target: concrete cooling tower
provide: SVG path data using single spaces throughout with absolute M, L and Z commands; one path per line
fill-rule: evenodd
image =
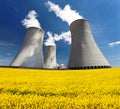
M 71 23 L 70 28 L 72 39 L 71 51 L 68 64 L 68 68 L 71 69 L 84 69 L 101 68 L 107 68 L 111 67 L 107 60 L 105 58 L 100 50 L 97 45 L 95 41 L 91 32 L 89 22 L 85 19 L 79 19 Z
M 46 51 L 45 62 L 44 60 L 45 64 L 45 68 L 49 69 L 53 69 L 57 68 L 56 55 L 56 46 L 52 45 L 47 45 L 46 47 Z
M 43 41 L 44 33 L 42 29 L 35 27 L 31 27 L 27 29 L 27 31 L 25 39 L 21 49 L 11 64 L 11 66 L 26 67 L 39 68 L 43 68 L 44 66 L 43 53 L 42 49 Z

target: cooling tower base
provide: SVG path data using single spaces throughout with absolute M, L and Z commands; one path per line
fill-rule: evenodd
M 67 69 L 98 69 L 107 68 L 111 68 L 111 66 L 82 66 L 80 67 L 70 67 Z

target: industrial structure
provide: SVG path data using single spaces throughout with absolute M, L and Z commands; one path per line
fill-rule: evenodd
M 100 50 L 97 45 L 95 41 L 91 32 L 90 27 L 88 20 L 84 19 L 80 19 L 73 21 L 70 26 L 70 28 L 72 39 L 71 51 L 68 64 L 68 68 L 71 69 L 84 69 L 101 68 L 107 68 L 111 67 L 107 60 L 105 58 Z
M 40 28 L 35 27 L 31 27 L 27 29 L 27 31 L 24 42 L 21 49 L 13 61 L 12 60 L 11 66 L 25 67 L 40 68 L 44 68 L 44 63 L 43 54 L 42 47 L 43 45 L 44 31 Z
M 46 53 L 44 61 L 45 65 L 45 68 L 50 69 L 56 69 L 57 68 L 56 55 L 56 46 L 54 45 L 46 45 Z

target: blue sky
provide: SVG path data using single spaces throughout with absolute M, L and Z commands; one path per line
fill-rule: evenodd
M 47 38 L 47 32 L 49 31 L 55 34 L 55 33 L 59 35 L 63 32 L 65 32 L 69 31 L 69 27 L 68 23 L 63 21 L 58 17 L 57 18 L 55 12 L 51 11 L 53 12 L 47 11 L 50 9 L 44 4 L 48 1 L 46 0 L 18 0 L 20 1 L 14 0 L 1 0 L 0 3 L 0 65 L 9 65 L 9 64 L 16 55 L 17 53 L 20 49 L 22 44 L 25 37 L 26 29 L 22 24 L 21 21 L 25 18 L 29 11 L 34 10 L 35 10 L 37 14 L 37 18 L 39 21 L 43 30 L 44 30 L 46 34 L 45 35 L 44 42 Z M 89 20 L 91 27 L 92 32 L 95 39 L 99 47 L 103 53 L 104 55 L 113 67 L 120 67 L 120 29 L 119 31 L 120 25 L 120 13 L 119 15 L 120 7 L 120 0 L 102 0 L 98 1 L 94 0 L 64 0 L 51 0 L 51 2 L 57 5 L 62 9 L 68 4 L 69 4 L 72 10 L 76 10 L 80 15 Z M 69 43 L 63 40 L 59 40 L 61 41 L 56 41 L 57 51 L 57 60 L 58 64 L 62 64 L 63 62 L 66 66 L 68 61 L 70 50 L 70 45 Z M 45 52 L 45 45 L 44 47 L 43 46 Z

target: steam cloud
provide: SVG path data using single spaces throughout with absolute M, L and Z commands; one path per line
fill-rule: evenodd
M 54 34 L 54 36 L 51 32 L 47 32 L 48 39 L 46 40 L 44 44 L 47 46 L 48 45 L 54 45 L 55 47 L 55 41 L 64 40 L 66 42 L 68 42 L 68 44 L 71 44 L 71 35 L 70 31 L 66 32 L 62 32 L 61 34 Z
M 83 19 L 83 18 L 76 10 L 72 10 L 69 4 L 68 4 L 62 9 L 58 6 L 60 5 L 57 5 L 49 1 L 47 1 L 46 4 L 49 9 L 50 13 L 52 10 L 56 15 L 58 17 L 62 19 L 62 21 L 64 21 L 68 23 L 69 25 L 74 21 L 78 19 Z
M 115 41 L 117 42 L 113 42 L 109 43 L 110 48 L 111 47 L 114 47 L 116 45 L 120 45 L 120 41 Z
M 71 44 L 71 35 L 70 31 L 66 32 L 62 32 L 59 36 L 58 34 L 54 34 L 54 39 L 55 41 L 64 40 L 66 42 L 68 42 L 68 44 Z
M 47 32 L 48 38 L 45 42 L 44 44 L 47 46 L 50 45 L 56 46 L 55 43 L 54 39 L 51 32 Z
M 40 24 L 37 18 L 37 14 L 36 11 L 32 10 L 30 11 L 29 11 L 28 15 L 26 17 L 22 22 L 23 26 L 25 26 L 25 28 L 34 27 L 36 27 L 41 28 Z
M 57 5 L 50 1 L 48 1 L 47 0 L 46 5 L 49 9 L 50 13 L 52 10 L 56 15 L 58 17 L 63 21 L 67 22 L 69 26 L 73 21 L 74 21 L 78 19 L 84 19 L 76 10 L 72 10 L 69 4 L 65 5 L 65 6 L 62 10 L 60 6 L 59 8 L 59 5 Z M 51 42 L 51 46 L 52 44 L 53 46 L 52 41 L 48 41 L 51 40 L 51 36 L 53 38 L 54 42 L 56 41 L 63 40 L 69 44 L 71 44 L 71 35 L 70 31 L 66 31 L 68 32 L 63 32 L 60 34 L 52 34 L 51 32 L 47 32 L 50 34 L 47 34 L 49 38 L 48 39 L 47 41 Z

